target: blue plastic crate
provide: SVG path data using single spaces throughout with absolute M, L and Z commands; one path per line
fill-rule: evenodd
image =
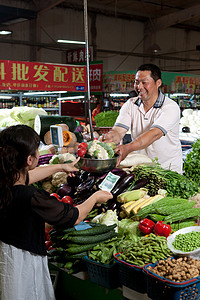
M 86 263 L 87 268 L 90 280 L 93 282 L 106 288 L 113 289 L 114 289 L 120 286 L 119 278 L 118 265 L 115 263 L 111 265 L 103 264 L 89 259 L 86 255 L 83 259 Z
M 147 289 L 146 275 L 143 270 L 143 267 L 138 266 L 128 263 L 124 261 L 119 258 L 120 254 L 121 253 L 117 253 L 116 255 L 115 253 L 115 260 L 116 262 L 119 266 L 119 278 L 121 285 L 123 285 L 131 289 L 141 293 L 146 293 Z
M 194 278 L 186 281 L 180 282 L 175 282 L 167 279 L 158 275 L 147 269 L 149 266 L 154 267 L 156 266 L 158 262 L 157 262 L 153 264 L 148 264 L 143 267 L 144 272 L 147 274 L 147 296 L 153 300 L 199 300 L 200 298 L 200 276 Z

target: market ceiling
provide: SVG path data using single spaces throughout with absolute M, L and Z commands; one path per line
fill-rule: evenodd
M 87 0 L 88 8 L 88 14 L 102 14 L 104 15 L 132 20 L 138 20 L 145 23 L 149 31 L 158 31 L 173 26 L 194 30 L 200 31 L 200 0 L 122 0 Z M 83 10 L 84 0 L 17 0 L 13 1 L 9 0 L 0 0 L 0 24 L 10 24 L 14 22 L 19 22 L 28 19 L 28 20 L 36 18 L 38 14 L 42 14 L 43 12 L 56 7 L 69 8 L 77 10 Z

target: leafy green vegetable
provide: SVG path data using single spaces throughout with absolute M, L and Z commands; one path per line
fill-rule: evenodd
M 178 173 L 170 170 L 166 170 L 161 168 L 158 164 L 154 166 L 147 165 L 135 167 L 132 172 L 135 176 L 136 180 L 143 178 L 147 179 L 147 183 L 145 186 L 147 189 L 150 196 L 157 194 L 159 189 L 164 189 L 168 191 L 168 196 L 175 197 L 179 197 L 187 199 L 192 196 L 200 190 L 197 183 Z
M 192 151 L 186 155 L 186 160 L 183 167 L 185 176 L 196 182 L 199 186 L 200 182 L 200 158 L 199 160 L 200 154 L 200 140 L 199 138 L 192 146 Z
M 95 116 L 95 122 L 97 127 L 113 127 L 113 125 L 114 125 L 117 118 L 119 114 L 119 112 L 117 111 L 105 111 L 100 113 Z

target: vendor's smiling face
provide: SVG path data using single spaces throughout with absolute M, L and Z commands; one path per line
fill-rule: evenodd
M 155 102 L 157 100 L 158 96 L 158 89 L 161 85 L 162 81 L 159 78 L 156 82 L 151 76 L 151 71 L 138 71 L 136 74 L 135 79 L 134 88 L 137 92 L 139 96 L 139 97 L 143 102 L 146 101 L 151 101 Z

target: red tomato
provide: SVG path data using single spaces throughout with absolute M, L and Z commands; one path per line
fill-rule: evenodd
M 71 197 L 69 196 L 65 196 L 62 198 L 62 202 L 67 203 L 71 205 L 73 205 L 73 201 Z
M 45 228 L 45 236 L 46 240 L 49 240 L 50 238 L 49 232 L 51 229 L 52 228 L 47 228 L 49 227 Z
M 87 151 L 87 149 L 83 147 L 81 148 L 79 148 L 77 152 L 78 156 L 80 157 L 84 157 Z
M 51 192 L 50 196 L 56 197 L 60 202 L 61 200 L 58 194 L 54 193 L 52 193 Z
M 51 245 L 52 247 L 53 243 L 50 241 L 45 241 L 46 249 L 48 250 Z
M 83 142 L 78 145 L 78 149 L 82 148 L 86 148 L 87 150 L 88 144 L 85 142 Z

